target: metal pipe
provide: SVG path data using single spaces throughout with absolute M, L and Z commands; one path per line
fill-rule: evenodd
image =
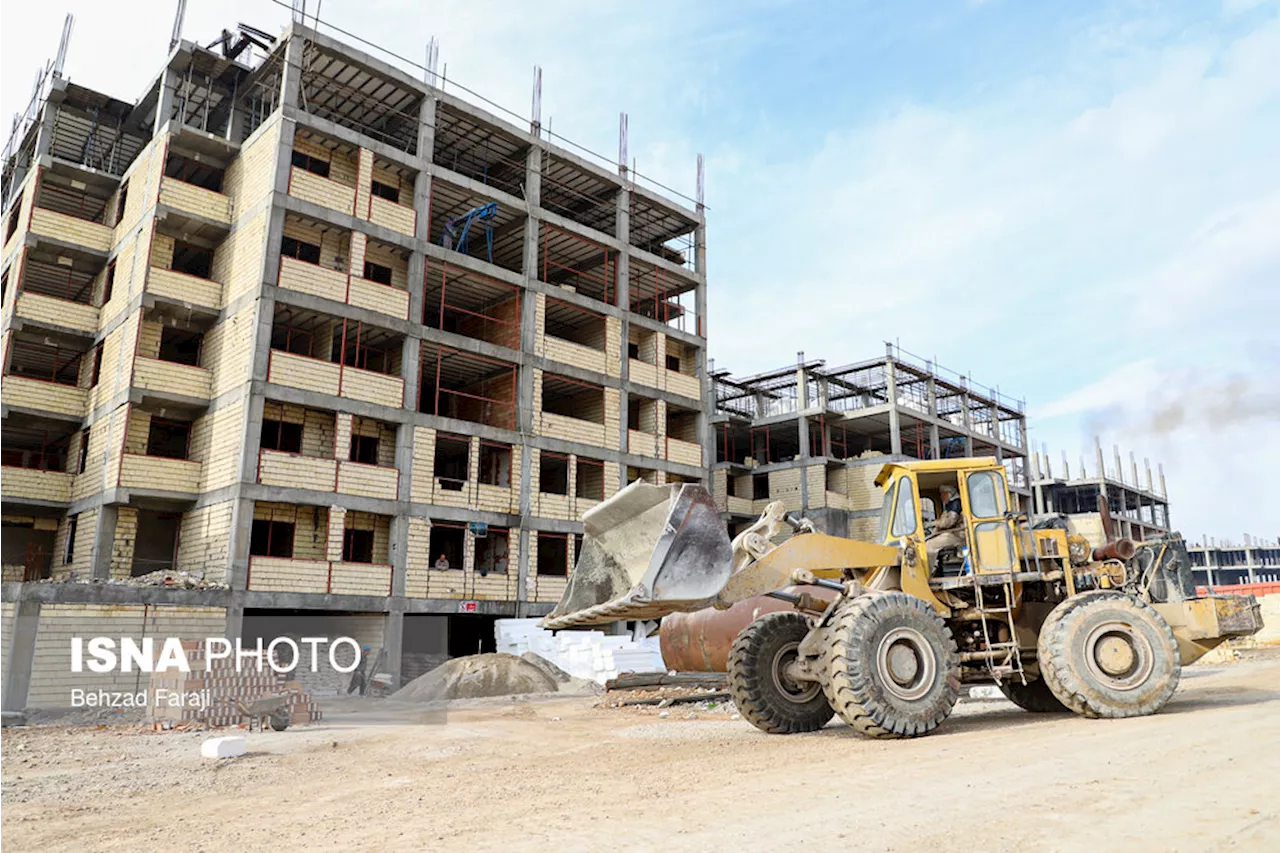
M 1097 548 L 1093 549 L 1092 554 L 1093 559 L 1098 561 L 1107 560 L 1117 560 L 1126 561 L 1132 558 L 1136 552 L 1136 543 L 1130 538 L 1121 538 Z

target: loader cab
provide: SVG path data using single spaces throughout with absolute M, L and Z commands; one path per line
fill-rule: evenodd
M 955 576 L 969 571 L 992 572 L 1010 571 L 1018 561 L 1013 524 L 1009 516 L 1009 501 L 1004 469 L 992 459 L 952 459 L 886 464 L 875 482 L 886 490 L 881 513 L 880 543 L 897 545 L 905 536 L 917 542 L 920 560 L 927 575 L 934 578 Z M 962 510 L 961 535 L 948 536 L 949 544 L 937 548 L 938 524 L 946 509 L 942 491 L 948 487 L 959 496 Z

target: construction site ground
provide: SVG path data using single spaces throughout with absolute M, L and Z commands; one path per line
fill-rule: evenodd
M 933 736 L 907 741 L 870 741 L 837 722 L 810 736 L 768 736 L 735 717 L 731 703 L 614 707 L 615 695 L 474 700 L 427 708 L 368 699 L 330 702 L 324 722 L 282 732 L 250 733 L 245 757 L 217 762 L 199 757 L 204 732 L 141 733 L 139 725 L 28 727 L 3 731 L 3 834 L 8 850 L 130 850 L 621 849 L 774 850 L 801 844 L 813 849 L 926 850 L 1278 850 L 1280 841 L 1280 654 L 1272 650 L 1225 665 L 1188 667 L 1176 698 L 1156 717 L 1097 722 L 1068 715 L 1032 715 L 1002 701 L 965 701 Z

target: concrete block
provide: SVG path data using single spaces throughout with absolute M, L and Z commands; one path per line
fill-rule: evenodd
M 246 738 L 239 736 L 226 736 L 206 739 L 201 746 L 201 755 L 205 758 L 217 759 L 238 757 L 246 752 Z

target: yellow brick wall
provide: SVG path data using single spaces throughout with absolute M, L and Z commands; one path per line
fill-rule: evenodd
M 112 544 L 110 575 L 114 578 L 129 577 L 132 569 L 138 526 L 138 512 L 136 508 L 121 505 L 117 511 L 117 519 Z
M 374 534 L 373 547 L 373 562 L 381 564 L 389 563 L 389 546 L 390 516 L 357 511 L 347 511 L 345 515 L 345 529 L 358 530 L 372 530 Z M 339 555 L 337 559 L 341 559 L 341 542 L 339 542 Z
M 225 611 L 221 608 L 162 605 L 111 605 L 55 604 L 41 607 L 32 674 L 27 706 L 33 708 L 57 708 L 70 706 L 72 689 L 119 691 L 134 692 L 147 689 L 150 679 L 148 673 L 130 672 L 93 673 L 87 669 L 79 674 L 71 671 L 71 638 L 112 637 L 118 644 L 121 637 L 129 637 L 140 643 L 144 637 L 154 638 L 156 656 L 166 637 L 177 637 L 184 641 L 194 641 L 225 634 Z
M 355 187 L 357 183 L 358 165 L 357 157 L 349 154 L 340 154 L 311 139 L 304 138 L 300 132 L 295 135 L 293 146 L 294 150 L 302 152 L 329 163 L 330 167 L 329 179 L 349 187 Z
M 321 560 L 328 560 L 329 525 L 329 509 L 324 507 L 304 506 L 289 504 L 265 502 L 255 502 L 254 511 L 254 519 L 264 519 L 295 523 L 294 559 Z M 339 535 L 339 558 L 341 547 L 341 539 Z
M 262 283 L 262 271 L 268 220 L 266 211 L 262 211 L 237 223 L 233 231 L 215 250 L 211 273 L 212 280 L 222 285 L 223 305 L 229 304 L 243 294 L 255 291 Z
M 191 431 L 189 459 L 202 463 L 200 490 L 206 492 L 225 487 L 237 481 L 239 474 L 240 452 L 244 437 L 245 408 L 242 400 L 225 406 L 195 420 Z
M 61 519 L 56 533 L 51 565 L 53 577 L 61 577 L 73 572 L 82 577 L 87 576 L 91 567 L 91 552 L 97 525 L 97 510 L 89 510 L 78 514 L 73 560 L 69 563 L 65 562 L 66 547 L 70 524 L 70 515 Z
M 801 473 L 800 469 L 786 469 L 780 471 L 776 471 L 768 473 L 769 489 L 769 499 L 775 501 L 782 501 L 789 512 L 801 511 L 800 479 Z
M 229 166 L 224 176 L 222 191 L 232 200 L 233 218 L 241 211 L 246 211 L 273 190 L 277 149 L 282 125 L 276 120 L 257 131 L 257 136 L 251 140 Z
M 180 521 L 177 563 L 179 569 L 204 571 L 209 582 L 225 582 L 225 572 L 229 554 L 229 544 L 232 532 L 233 501 L 201 507 L 183 514 Z
M 364 235 L 352 234 L 352 274 L 363 278 L 363 261 L 367 260 L 388 267 L 392 270 L 391 286 L 404 290 L 408 288 L 408 261 L 398 253 L 381 244 L 369 242 L 363 239 Z M 364 249 L 364 257 L 357 260 L 355 248 L 359 236 L 361 242 L 367 243 Z
M 319 246 L 321 250 L 319 266 L 344 273 L 349 271 L 350 239 L 349 233 L 332 227 L 323 229 L 317 226 L 308 225 L 297 219 L 290 218 L 285 220 L 284 235 Z
M 211 371 L 211 394 L 216 397 L 241 385 L 250 379 L 255 341 L 256 305 L 250 304 L 238 313 L 215 326 L 204 337 L 202 348 L 202 364 Z
M 80 387 L 89 388 L 89 411 L 94 411 L 128 386 L 132 375 L 133 357 L 140 325 L 140 313 L 136 313 L 123 322 L 105 338 L 102 344 L 103 350 L 98 384 L 91 387 L 94 358 L 91 350 L 81 359 L 79 382 Z
M 147 449 L 151 417 L 149 413 L 129 407 L 128 412 L 127 427 L 125 439 L 125 452 L 133 454 L 145 454 Z

